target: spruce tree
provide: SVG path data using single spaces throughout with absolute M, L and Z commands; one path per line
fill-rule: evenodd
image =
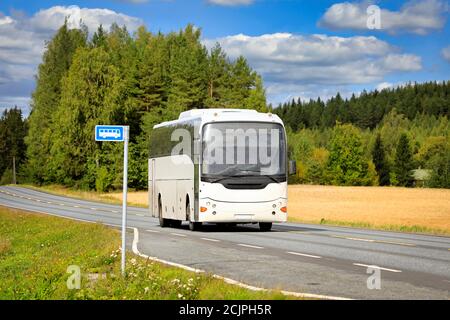
M 385 152 L 382 142 L 380 133 L 379 135 L 378 133 L 372 153 L 372 159 L 379 178 L 379 186 L 386 186 L 390 184 L 389 167 L 386 159 Z
M 13 158 L 15 161 L 16 171 L 18 171 L 19 166 L 25 159 L 25 146 L 24 139 L 27 129 L 27 123 L 22 117 L 22 113 L 20 109 L 16 107 L 5 110 L 0 118 L 0 178 L 6 169 L 11 169 L 13 165 Z M 12 181 L 4 181 L 8 183 Z
M 394 162 L 394 172 L 396 180 L 396 184 L 399 186 L 404 186 L 409 187 L 413 186 L 413 179 L 411 170 L 413 170 L 414 166 L 411 148 L 409 139 L 404 132 L 400 137 L 396 150 Z

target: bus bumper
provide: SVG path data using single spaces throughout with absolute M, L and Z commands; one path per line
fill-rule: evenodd
M 199 218 L 198 222 L 223 223 L 246 223 L 269 222 L 287 222 L 287 199 L 283 198 L 267 202 L 222 202 L 206 198 L 199 201 Z

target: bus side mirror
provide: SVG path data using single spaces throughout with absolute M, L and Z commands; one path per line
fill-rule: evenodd
M 291 175 L 295 175 L 297 171 L 296 161 L 294 160 L 289 160 L 288 167 L 288 174 Z

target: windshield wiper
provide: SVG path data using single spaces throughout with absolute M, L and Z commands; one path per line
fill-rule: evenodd
M 252 177 L 265 177 L 270 179 L 276 183 L 280 183 L 281 182 L 277 180 L 277 179 L 270 175 L 263 174 L 261 175 L 249 175 Z
M 222 176 L 218 178 L 211 180 L 207 181 L 207 182 L 212 183 L 216 183 L 222 181 L 226 179 L 233 178 L 238 178 L 257 177 L 261 177 L 268 178 L 274 182 L 276 183 L 280 183 L 280 181 L 270 175 L 248 175 L 242 174 L 244 175 L 236 175 Z

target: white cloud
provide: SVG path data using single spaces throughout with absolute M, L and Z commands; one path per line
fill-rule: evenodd
M 109 28 L 114 22 L 120 25 L 126 25 L 130 30 L 134 30 L 144 22 L 141 19 L 133 17 L 107 9 L 95 9 L 81 8 L 77 6 L 70 6 L 66 7 L 62 6 L 55 6 L 48 9 L 42 10 L 36 13 L 30 20 L 31 26 L 36 30 L 57 30 L 61 25 L 66 17 L 68 17 L 68 24 L 70 28 L 76 28 L 80 27 L 80 20 L 91 30 L 95 30 L 102 23 L 105 28 Z
M 101 23 L 105 28 L 109 28 L 114 21 L 119 25 L 126 25 L 129 31 L 133 31 L 144 22 L 137 18 L 129 16 L 107 9 L 93 9 L 81 8 L 77 6 L 55 6 L 50 8 L 38 11 L 32 17 L 27 17 L 24 13 L 12 10 L 11 16 L 5 16 L 0 11 L 0 103 L 14 103 L 14 97 L 5 98 L 5 91 L 3 87 L 12 85 L 30 87 L 23 82 L 32 80 L 36 72 L 36 67 L 40 63 L 45 47 L 45 42 L 51 39 L 56 30 L 63 24 L 66 17 L 68 17 L 68 24 L 70 28 L 80 27 L 80 20 L 92 31 L 96 30 Z M 22 91 L 17 98 L 21 103 L 25 102 Z
M 255 1 L 253 0 L 208 0 L 209 3 L 217 5 L 226 6 L 232 6 L 247 5 L 251 4 Z
M 215 39 L 204 40 L 206 47 L 211 47 L 218 41 L 231 58 L 235 58 L 241 55 L 245 56 L 253 68 L 263 75 L 267 89 L 267 93 L 270 101 L 282 95 L 287 97 L 296 90 L 304 91 L 304 96 L 311 97 L 326 93 L 327 88 L 334 92 L 338 88 L 343 90 L 350 85 L 374 84 L 382 81 L 386 75 L 400 72 L 417 71 L 422 68 L 421 58 L 415 55 L 401 53 L 398 48 L 392 46 L 388 43 L 371 36 L 338 37 L 322 35 L 310 35 L 306 36 L 287 33 L 277 33 L 258 36 L 248 36 L 242 34 Z
M 449 63 L 450 61 L 450 45 L 442 49 L 441 53 L 444 59 L 448 61 Z
M 380 91 L 384 90 L 385 89 L 392 88 L 393 86 L 393 84 L 388 82 L 381 82 L 383 83 L 379 83 L 376 87 L 377 90 Z
M 385 9 L 381 9 L 380 14 L 381 30 L 391 33 L 403 32 L 421 34 L 426 34 L 434 30 L 438 30 L 444 27 L 446 20 L 446 14 L 448 11 L 448 4 L 442 0 L 412 0 L 407 2 L 401 7 L 399 11 L 392 11 Z M 334 30 L 350 29 L 351 30 L 368 30 L 367 24 L 368 16 L 367 9 L 371 2 L 370 1 L 350 3 L 350 2 L 337 3 L 331 6 L 320 20 L 318 25 Z

